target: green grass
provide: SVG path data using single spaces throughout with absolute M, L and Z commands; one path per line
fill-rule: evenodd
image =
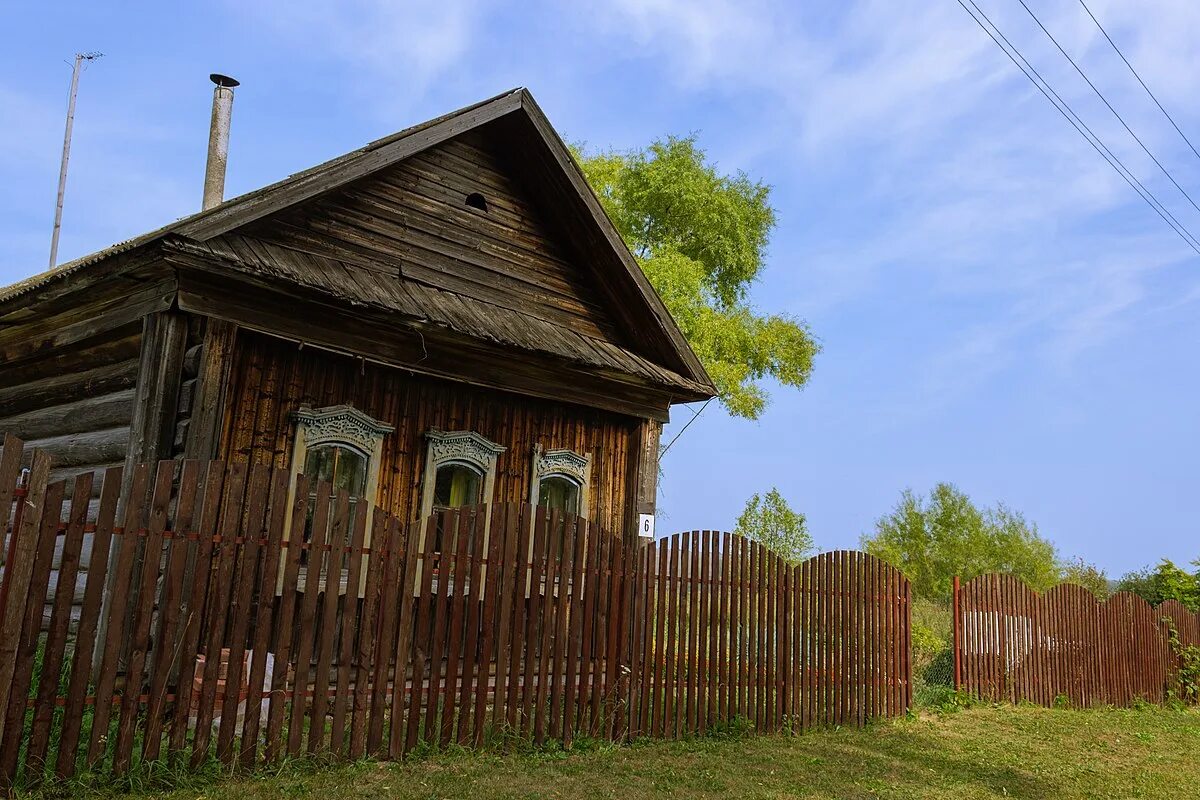
M 514 754 L 453 752 L 430 756 L 402 764 L 365 763 L 321 768 L 300 761 L 268 774 L 213 783 L 196 782 L 163 795 L 174 799 L 247 800 L 254 798 L 426 798 L 475 796 L 493 798 L 689 797 L 936 798 L 1157 798 L 1200 797 L 1200 712 L 1161 710 L 1058 710 L 1027 707 L 978 707 L 953 713 L 931 713 L 866 728 L 818 731 L 796 737 L 727 735 L 679 742 L 640 742 L 625 746 L 580 742 L 572 752 L 548 751 Z M 96 794 L 76 787 L 71 796 Z

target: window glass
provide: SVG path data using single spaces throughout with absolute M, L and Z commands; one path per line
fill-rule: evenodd
M 578 514 L 580 506 L 580 486 L 574 481 L 562 476 L 549 476 L 541 479 L 538 492 L 538 506 L 571 514 Z
M 312 491 L 310 495 L 305 530 L 305 541 L 311 540 L 313 512 L 318 499 L 316 492 L 318 481 L 330 482 L 332 493 L 323 500 L 328 503 L 333 500 L 339 490 L 345 490 L 349 496 L 350 520 L 354 519 L 357 502 L 365 490 L 366 484 L 368 459 L 357 451 L 335 444 L 326 444 L 309 449 L 306 456 L 304 474 L 310 478 Z M 301 563 L 307 563 L 308 550 L 302 552 Z
M 481 503 L 483 476 L 470 467 L 460 464 L 451 463 L 440 466 L 436 471 L 433 504 L 434 514 L 447 509 L 473 507 Z M 433 551 L 440 553 L 447 533 L 442 529 L 444 521 L 439 517 L 437 521 Z M 469 541 L 468 549 L 473 551 L 474 543 Z
M 481 501 L 482 475 L 469 467 L 459 464 L 447 464 L 439 467 L 436 473 L 433 503 L 435 510 L 477 506 Z

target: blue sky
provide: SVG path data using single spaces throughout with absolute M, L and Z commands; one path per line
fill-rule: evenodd
M 659 530 L 730 526 L 749 495 L 775 485 L 804 513 L 822 549 L 853 546 L 907 486 L 922 492 L 939 480 L 954 481 L 980 503 L 1006 502 L 1032 519 L 1069 556 L 1080 555 L 1117 574 L 1167 555 L 1182 563 L 1200 556 L 1196 504 L 1200 483 L 1197 347 L 1200 343 L 1200 260 L 1061 119 L 953 0 L 863 0 L 802 4 L 698 0 L 538 3 L 269 0 L 262 2 L 5 4 L 0 88 L 0 283 L 45 268 L 71 56 L 78 49 L 106 53 L 82 78 L 60 256 L 64 261 L 188 214 L 199 206 L 213 70 L 238 77 L 227 194 L 247 191 L 418 121 L 516 86 L 528 86 L 565 137 L 598 147 L 633 148 L 665 134 L 695 132 L 719 166 L 770 182 L 779 220 L 755 303 L 807 319 L 824 346 L 810 385 L 803 392 L 775 390 L 770 410 L 757 422 L 730 419 L 712 405 L 665 458 Z M 1091 0 L 1089 4 L 1182 127 L 1200 142 L 1200 5 L 1184 0 Z M 1029 1 L 1182 185 L 1200 190 L 1200 162 L 1152 106 L 1075 0 Z M 1200 233 L 1200 215 L 1168 184 L 1014 0 L 979 0 L 981 5 L 1111 147 L 1184 224 Z M 692 414 L 679 407 L 668 437 Z

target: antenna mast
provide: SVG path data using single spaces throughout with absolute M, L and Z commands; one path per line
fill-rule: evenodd
M 79 78 L 83 62 L 90 62 L 102 57 L 103 53 L 95 52 L 75 54 L 73 68 L 59 180 L 58 185 L 56 207 L 49 261 L 49 266 L 52 270 L 56 265 L 68 165 Z

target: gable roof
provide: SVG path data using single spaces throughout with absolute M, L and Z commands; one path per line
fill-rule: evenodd
M 575 361 L 637 375 L 658 384 L 677 387 L 690 396 L 710 396 L 716 391 L 704 369 L 604 211 L 571 154 L 527 90 L 518 88 L 383 138 L 337 158 L 125 242 L 0 289 L 0 314 L 7 302 L 84 273 L 94 266 L 156 242 L 195 255 L 203 252 L 239 272 L 273 280 L 288 280 L 356 304 L 369 305 L 414 319 L 433 322 L 463 334 L 523 348 L 543 351 Z M 381 281 L 354 280 L 354 271 L 344 263 L 329 269 L 303 270 L 289 268 L 286 250 L 263 259 L 261 247 L 237 248 L 238 233 L 254 222 L 378 172 L 462 134 L 492 123 L 500 123 L 522 150 L 522 166 L 561 202 L 561 222 L 571 235 L 589 245 L 589 254 L 600 254 L 590 266 L 622 325 L 638 343 L 638 353 L 563 328 L 551 329 L 515 312 L 497 315 L 496 305 L 480 309 L 458 297 L 454 304 L 430 302 L 438 291 L 380 291 Z

